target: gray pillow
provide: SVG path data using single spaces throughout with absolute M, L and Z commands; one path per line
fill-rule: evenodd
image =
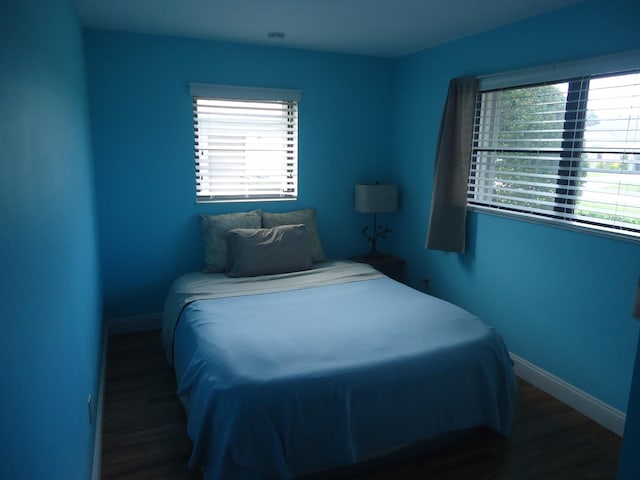
M 225 233 L 230 230 L 236 228 L 261 228 L 261 210 L 252 210 L 254 211 L 214 215 L 200 215 L 206 263 L 205 272 L 224 272 L 228 265 L 228 251 Z
M 294 211 L 279 213 L 262 212 L 262 227 L 266 228 L 270 228 L 281 225 L 285 225 L 302 224 L 306 225 L 307 237 L 311 251 L 312 261 L 313 263 L 327 260 L 319 236 L 316 218 L 316 213 L 314 209 L 303 209 Z
M 229 265 L 227 273 L 230 277 L 243 277 L 281 273 L 286 273 L 310 269 L 312 265 L 311 254 L 307 238 L 305 225 L 284 225 L 271 228 L 249 229 L 240 228 L 231 230 L 226 233 L 226 238 L 229 250 Z

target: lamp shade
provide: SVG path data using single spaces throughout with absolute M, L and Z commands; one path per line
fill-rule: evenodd
M 366 213 L 375 213 L 392 212 L 397 210 L 398 198 L 398 189 L 397 185 L 383 184 L 357 184 L 355 187 L 355 207 L 356 211 Z

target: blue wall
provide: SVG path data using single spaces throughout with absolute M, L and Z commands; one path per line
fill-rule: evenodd
M 0 285 L 2 290 L 0 306 L 0 443 L 0 479 L 35 479 L 86 480 L 91 475 L 95 428 L 88 424 L 87 399 L 90 393 L 97 400 L 102 340 L 92 173 L 86 91 L 82 50 L 82 35 L 71 0 L 11 0 L 3 2 L 0 18 L 0 177 L 1 254 Z
M 639 349 L 636 353 L 636 357 L 633 381 L 629 402 L 627 417 L 617 478 L 619 480 L 637 480 L 640 476 L 640 456 L 638 452 L 640 451 L 640 339 L 639 342 Z
M 393 237 L 395 251 L 409 259 L 410 277 L 414 283 L 429 277 L 432 293 L 463 306 L 497 327 L 512 352 L 622 411 L 626 411 L 638 334 L 638 323 L 631 320 L 630 313 L 640 266 L 640 244 L 479 213 L 470 213 L 468 228 L 468 252 L 462 255 L 424 250 L 431 198 L 435 150 L 440 118 L 450 78 L 468 75 L 481 75 L 618 52 L 640 47 L 637 25 L 640 20 L 640 3 L 621 0 L 589 1 L 549 14 L 421 52 L 399 61 L 396 70 L 392 178 L 403 186 L 404 201 L 396 226 L 403 233 Z
M 96 177 L 105 308 L 107 317 L 118 317 L 162 311 L 163 301 L 171 281 L 180 274 L 202 268 L 202 249 L 197 215 L 261 208 L 270 212 L 311 207 L 317 208 L 320 232 L 327 255 L 341 257 L 362 252 L 368 248 L 359 230 L 370 219 L 353 211 L 354 183 L 386 180 L 389 172 L 393 63 L 389 60 L 173 38 L 88 30 L 85 34 Z M 187 83 L 196 82 L 303 89 L 299 115 L 299 199 L 294 202 L 273 202 L 195 205 L 192 105 Z

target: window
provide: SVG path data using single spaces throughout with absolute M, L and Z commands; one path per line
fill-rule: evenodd
M 263 200 L 296 200 L 297 194 L 298 160 L 297 156 L 298 130 L 298 104 L 300 96 L 299 91 L 263 89 L 214 85 L 190 84 L 190 90 L 193 98 L 196 196 L 198 202 Z
M 482 81 L 477 99 L 473 148 L 468 187 L 468 205 L 485 207 L 588 228 L 640 237 L 640 70 L 609 74 L 576 76 L 567 80 L 491 89 L 483 88 Z

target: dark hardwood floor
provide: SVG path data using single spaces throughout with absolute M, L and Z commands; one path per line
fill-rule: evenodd
M 563 480 L 614 479 L 621 439 L 617 436 L 524 381 L 519 380 L 516 413 L 511 436 L 506 439 L 487 431 L 480 432 L 429 453 L 423 453 L 345 474 L 351 480 L 413 479 L 450 480 L 526 480 L 530 479 Z M 184 411 L 175 393 L 175 377 L 164 361 L 158 331 L 115 336 L 109 338 L 103 428 L 102 479 L 151 480 L 201 479 L 201 475 L 186 468 L 192 444 L 186 434 L 186 423 Z

